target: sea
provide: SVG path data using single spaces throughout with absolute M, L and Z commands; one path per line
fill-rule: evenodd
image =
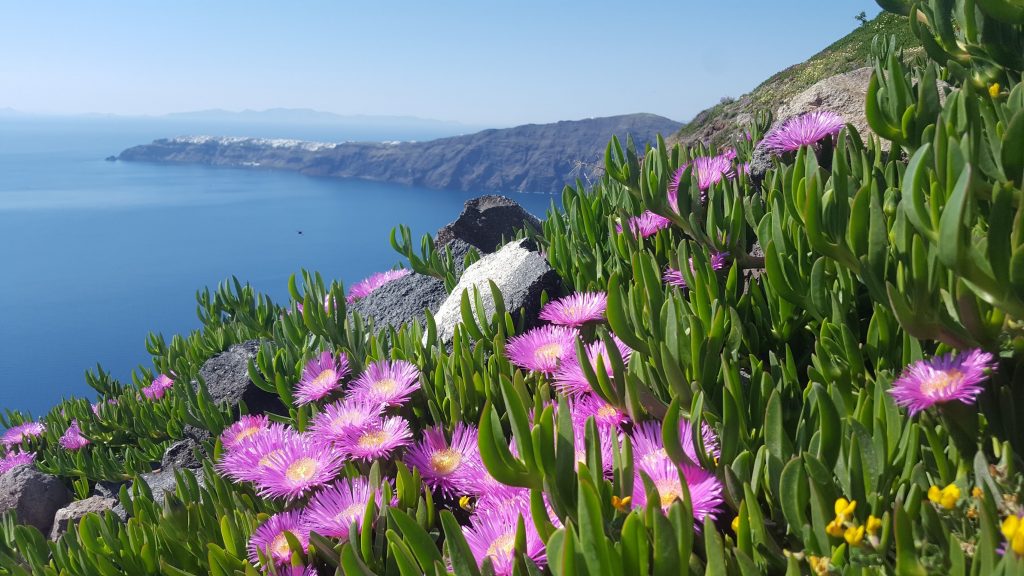
M 17 410 L 40 417 L 65 397 L 96 399 L 83 374 L 99 365 L 121 381 L 129 381 L 132 369 L 152 363 L 144 344 L 150 331 L 169 338 L 198 328 L 195 293 L 234 276 L 281 303 L 288 302 L 287 281 L 305 268 L 349 285 L 377 271 L 389 269 L 403 258 L 389 246 L 389 233 L 397 224 L 408 224 L 417 240 L 457 217 L 467 199 L 480 194 L 435 190 L 373 182 L 312 177 L 282 171 L 104 161 L 126 148 L 158 138 L 195 134 L 287 138 L 323 141 L 370 141 L 423 140 L 457 133 L 423 126 L 401 127 L 294 126 L 108 117 L 64 118 L 20 117 L 0 119 L 0 410 Z M 540 218 L 558 197 L 551 194 L 507 194 Z

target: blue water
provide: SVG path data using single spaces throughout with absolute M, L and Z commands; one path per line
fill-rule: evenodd
M 416 238 L 454 219 L 471 194 L 365 182 L 308 177 L 293 173 L 239 169 L 106 162 L 102 159 L 127 147 L 161 137 L 194 133 L 215 134 L 224 127 L 176 124 L 146 120 L 91 119 L 87 120 L 0 120 L 0 409 L 17 409 L 41 415 L 61 399 L 72 396 L 94 398 L 83 372 L 99 363 L 117 378 L 128 379 L 133 368 L 149 362 L 144 340 L 150 331 L 170 336 L 196 329 L 195 292 L 234 275 L 280 302 L 287 302 L 287 278 L 305 267 L 349 284 L 401 260 L 387 242 L 391 228 L 400 223 L 410 225 Z M 231 135 L 341 140 L 352 139 L 423 139 L 433 135 L 391 129 L 378 134 L 346 134 L 340 129 L 250 127 L 245 134 L 234 124 Z M 541 218 L 553 197 L 536 194 L 510 195 Z

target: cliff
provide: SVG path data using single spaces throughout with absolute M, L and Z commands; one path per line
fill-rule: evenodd
M 577 178 L 586 179 L 598 175 L 608 141 L 614 134 L 624 139 L 628 133 L 637 142 L 653 142 L 658 134 L 673 134 L 681 128 L 680 123 L 652 114 L 633 114 L 619 116 L 485 130 L 477 133 L 423 142 L 396 142 L 382 143 L 360 142 L 328 143 L 224 137 L 186 137 L 156 140 L 152 143 L 127 149 L 118 156 L 120 160 L 293 170 L 310 175 L 383 181 L 431 188 L 481 192 L 488 191 L 557 192 Z

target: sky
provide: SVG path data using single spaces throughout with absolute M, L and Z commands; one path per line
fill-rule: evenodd
M 208 109 L 307 108 L 345 114 L 408 115 L 494 127 L 650 111 L 682 122 L 726 96 L 739 96 L 779 70 L 806 59 L 856 27 L 855 16 L 863 10 L 870 18 L 880 11 L 873 0 L 648 0 L 643 2 L 592 0 L 376 0 L 308 0 L 297 2 L 246 0 L 176 0 L 172 2 L 92 0 L 87 2 L 53 1 L 0 3 L 0 107 L 47 114 L 109 113 L 130 115 L 159 114 Z

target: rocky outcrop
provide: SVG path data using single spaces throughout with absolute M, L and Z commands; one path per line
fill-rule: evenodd
M 287 169 L 311 175 L 374 180 L 439 189 L 470 191 L 557 193 L 580 178 L 599 178 L 605 149 L 613 134 L 624 140 L 629 134 L 640 148 L 646 143 L 655 141 L 657 134 L 669 135 L 679 130 L 681 123 L 651 114 L 633 114 L 620 116 L 486 130 L 474 134 L 421 142 L 372 143 L 368 142 L 322 143 L 244 138 L 191 137 L 157 140 L 150 144 L 127 149 L 118 156 L 118 160 L 200 164 L 265 169 Z
M 69 527 L 79 521 L 86 515 L 92 513 L 101 515 L 108 510 L 112 511 L 119 504 L 116 499 L 99 496 L 93 496 L 82 500 L 76 501 L 61 509 L 56 512 L 53 521 L 53 525 L 50 532 L 50 540 L 56 540 L 66 533 Z
M 456 326 L 461 322 L 461 299 L 463 293 L 476 287 L 480 291 L 487 316 L 491 316 L 495 311 L 488 280 L 494 281 L 501 292 L 507 309 L 517 317 L 521 310 L 530 326 L 539 314 L 541 293 L 545 291 L 549 294 L 557 294 L 561 286 L 561 281 L 558 275 L 535 249 L 530 240 L 521 240 L 508 244 L 493 254 L 486 255 L 465 270 L 456 286 L 435 315 L 439 339 L 446 344 L 452 340 Z
M 203 450 L 199 443 L 190 438 L 185 438 L 170 445 L 166 450 L 162 458 L 161 463 L 161 468 L 187 468 L 194 469 L 202 467 L 201 461 L 195 456 L 197 452 L 202 454 Z
M 466 202 L 463 211 L 457 219 L 440 229 L 435 236 L 435 245 L 442 248 L 455 240 L 460 240 L 476 248 L 483 253 L 491 253 L 498 247 L 502 239 L 510 240 L 519 229 L 530 228 L 537 232 L 541 231 L 541 222 L 514 201 L 504 196 L 489 195 L 472 199 Z
M 56 512 L 70 502 L 73 497 L 60 478 L 40 472 L 31 465 L 24 465 L 13 468 L 0 476 L 0 513 L 13 510 L 18 523 L 33 526 L 44 534 L 49 534 Z
M 382 330 L 391 327 L 396 329 L 414 320 L 418 320 L 421 326 L 425 325 L 425 309 L 435 313 L 447 296 L 444 282 L 431 276 L 414 273 L 404 277 L 391 281 L 350 305 L 351 310 L 359 313 L 361 317 L 373 320 L 375 329 Z
M 140 478 L 146 482 L 150 489 L 153 496 L 153 500 L 157 505 L 162 507 L 166 499 L 166 493 L 175 493 L 176 487 L 175 468 L 165 468 L 149 473 L 141 474 Z M 192 471 L 200 487 L 205 486 L 205 478 L 203 468 Z
M 256 356 L 260 343 L 254 339 L 243 343 L 232 345 L 225 351 L 207 360 L 199 370 L 199 374 L 202 378 L 212 399 L 217 403 L 226 402 L 231 406 L 235 406 L 244 401 L 250 414 L 261 414 L 267 411 L 277 411 L 283 409 L 278 396 L 261 389 L 250 380 L 248 373 L 248 362 Z
M 853 71 L 833 76 L 817 82 L 809 88 L 782 103 L 775 112 L 775 124 L 779 125 L 791 117 L 819 110 L 827 110 L 836 113 L 849 123 L 856 127 L 861 136 L 871 133 L 865 114 L 865 104 L 868 86 L 873 68 L 865 67 Z

